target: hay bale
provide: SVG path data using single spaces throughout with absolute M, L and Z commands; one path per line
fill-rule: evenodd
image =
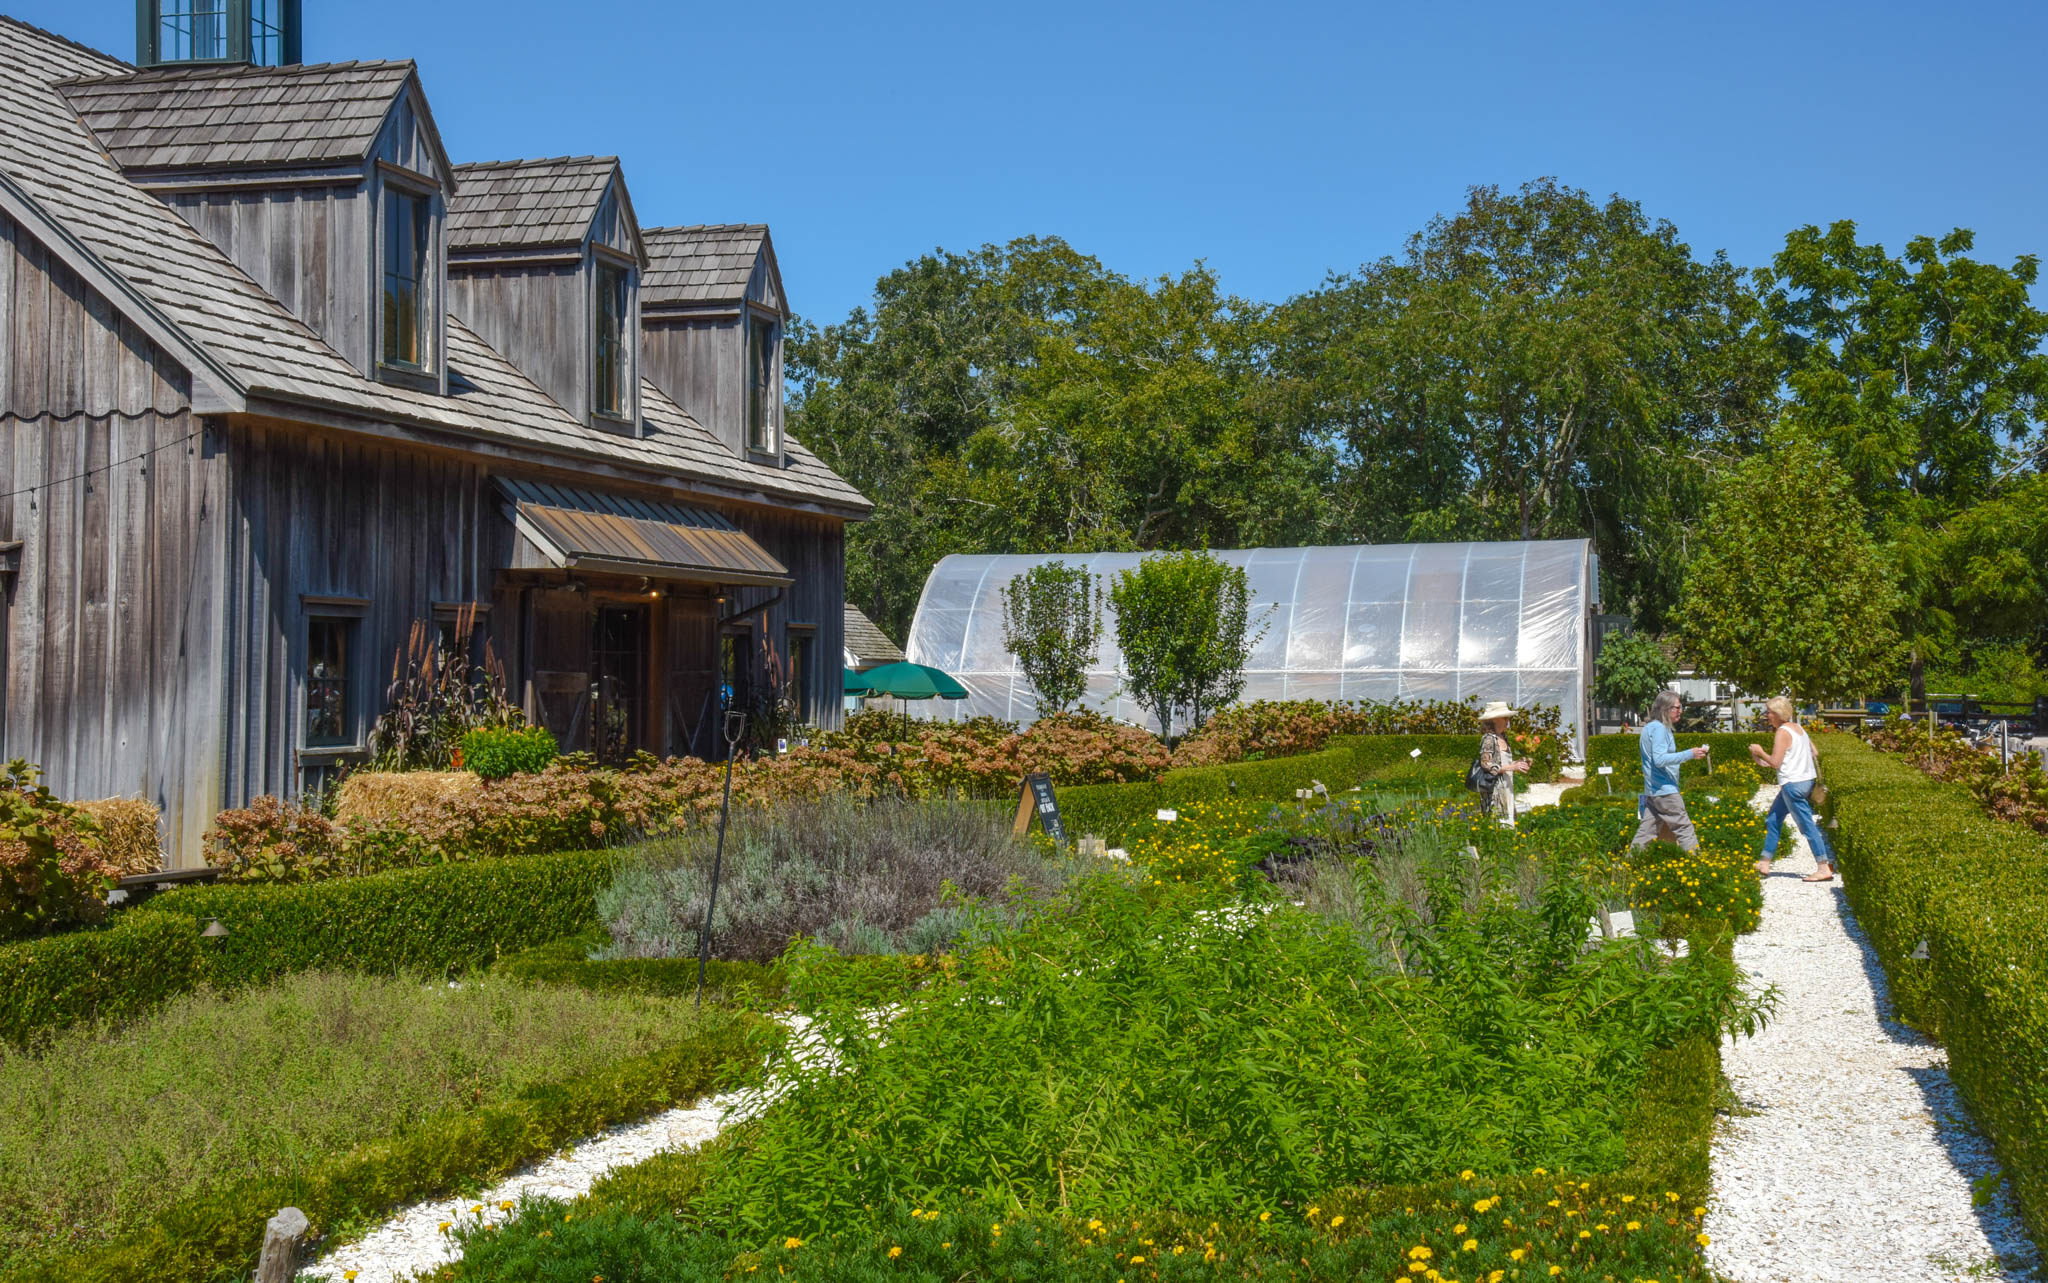
M 342 822 L 356 821 L 373 827 L 422 805 L 433 806 L 470 793 L 481 787 L 481 778 L 470 771 L 440 772 L 415 771 L 411 772 L 355 772 L 343 781 L 336 796 L 335 819 Z
M 78 811 L 94 820 L 99 826 L 95 841 L 103 858 L 124 876 L 161 871 L 164 862 L 159 829 L 160 813 L 154 804 L 141 797 L 83 801 L 70 804 Z

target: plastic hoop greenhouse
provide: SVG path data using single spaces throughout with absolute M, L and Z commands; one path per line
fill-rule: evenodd
M 1586 540 L 1379 545 L 1216 551 L 1217 559 L 1246 568 L 1252 596 L 1251 627 L 1267 626 L 1248 663 L 1242 700 L 1504 700 L 1516 706 L 1557 705 L 1582 752 L 1591 662 L 1588 618 L 1597 598 L 1597 560 Z M 907 651 L 912 661 L 944 669 L 968 688 L 969 699 L 917 712 L 942 719 L 987 714 L 1022 723 L 1037 717 L 1034 695 L 1004 646 L 1001 590 L 1013 577 L 1038 564 L 1056 560 L 1089 568 L 1107 588 L 1118 572 L 1137 566 L 1145 553 L 954 556 L 941 559 L 928 578 L 912 623 Z M 1089 675 L 1084 705 L 1121 720 L 1158 727 L 1119 691 L 1114 605 L 1106 604 L 1103 647 Z

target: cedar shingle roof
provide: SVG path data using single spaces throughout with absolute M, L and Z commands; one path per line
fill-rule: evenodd
M 863 512 L 872 505 L 794 441 L 788 443 L 788 468 L 740 461 L 650 383 L 643 383 L 644 436 L 634 438 L 601 431 L 572 416 L 452 315 L 448 321 L 449 396 L 368 381 L 345 359 L 166 205 L 125 179 L 53 85 L 74 77 L 107 77 L 127 65 L 0 15 L 0 200 L 21 201 L 34 217 L 54 221 L 77 248 L 134 292 L 139 304 L 191 343 L 202 360 L 192 373 L 230 397 L 246 395 L 332 409 L 382 422 L 436 428 L 471 438 L 709 483 L 719 489 Z
M 477 163 L 456 166 L 458 192 L 449 202 L 446 223 L 450 249 L 519 248 L 580 244 L 589 229 L 618 165 L 615 157 L 581 157 Z
M 765 224 L 727 224 L 647 229 L 642 233 L 651 264 L 643 275 L 641 293 L 643 306 L 741 301 L 746 295 L 747 287 L 769 230 Z
M 368 156 L 395 99 L 415 73 L 410 60 L 275 67 L 229 66 L 170 67 L 69 81 L 59 88 L 99 141 L 125 171 L 254 168 L 358 162 Z
M 891 663 L 904 662 L 905 655 L 861 610 L 847 603 L 844 607 L 844 646 L 858 661 L 857 668 L 861 670 Z

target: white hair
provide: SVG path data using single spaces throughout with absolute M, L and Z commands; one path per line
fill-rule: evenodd
M 1672 709 L 1681 705 L 1681 698 L 1677 692 L 1666 689 L 1658 692 L 1651 702 L 1647 715 L 1650 721 L 1662 720 Z

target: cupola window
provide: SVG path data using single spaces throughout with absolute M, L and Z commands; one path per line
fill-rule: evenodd
M 628 408 L 627 383 L 629 372 L 627 344 L 631 332 L 629 276 L 627 269 L 601 261 L 596 267 L 594 405 L 597 412 L 614 417 L 624 417 Z

